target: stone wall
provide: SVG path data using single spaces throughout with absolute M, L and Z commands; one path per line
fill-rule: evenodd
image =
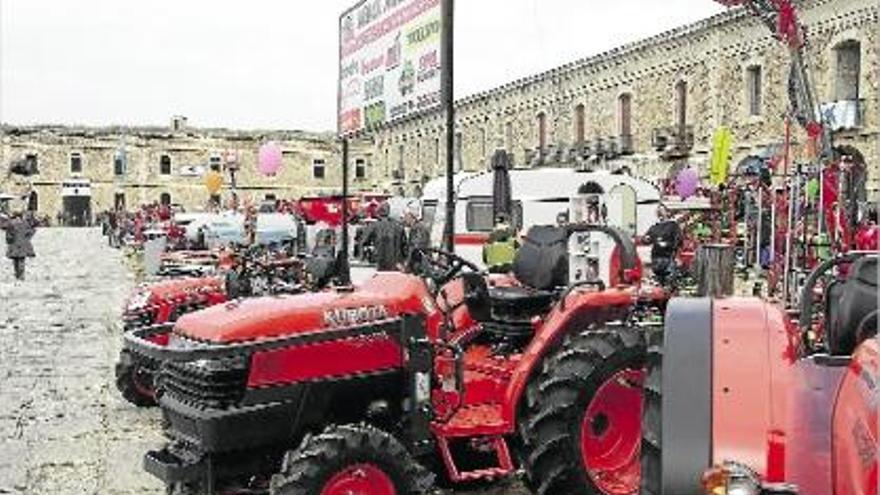
M 214 160 L 220 164 L 225 180 L 223 194 L 228 195 L 231 179 L 224 165 L 224 153 L 235 152 L 238 164 L 236 182 L 241 196 L 259 201 L 270 195 L 280 198 L 294 198 L 309 195 L 338 192 L 341 188 L 341 149 L 333 135 L 301 132 L 241 132 L 222 130 L 189 129 L 178 132 L 162 129 L 77 128 L 48 126 L 32 127 L 5 126 L 0 143 L 0 162 L 3 168 L 11 161 L 34 153 L 38 159 L 40 174 L 33 178 L 40 213 L 55 216 L 61 209 L 61 188 L 63 182 L 73 179 L 87 179 L 91 186 L 91 210 L 95 212 L 113 208 L 117 194 L 123 194 L 128 206 L 159 201 L 163 194 L 169 194 L 172 202 L 193 210 L 204 207 L 209 199 L 204 176 Z M 266 141 L 278 141 L 283 151 L 283 165 L 277 177 L 266 178 L 256 172 L 258 148 Z M 370 162 L 371 149 L 362 143 L 354 143 L 351 152 L 352 189 L 372 189 L 374 185 L 369 166 L 363 179 L 354 179 L 356 160 Z M 14 178 L 0 177 L 0 192 L 21 192 L 27 186 Z M 114 164 L 120 150 L 124 150 L 126 167 L 123 175 L 117 175 Z M 325 178 L 314 177 L 315 160 L 324 160 Z M 81 157 L 82 172 L 72 172 L 71 163 L 74 153 Z M 161 173 L 160 161 L 164 155 L 171 160 L 170 174 Z
M 782 141 L 785 129 L 783 116 L 789 107 L 787 92 L 789 53 L 758 20 L 743 10 L 732 10 L 706 20 L 463 99 L 457 102 L 457 134 L 461 135 L 461 166 L 469 171 L 485 169 L 495 148 L 504 147 L 513 153 L 517 166 L 529 165 L 538 143 L 538 114 L 546 115 L 546 143 L 551 147 L 571 148 L 577 141 L 576 107 L 584 105 L 584 137 L 589 144 L 600 138 L 607 142 L 617 139 L 621 128 L 619 109 L 620 95 L 631 95 L 631 136 L 637 172 L 650 177 L 664 174 L 670 165 L 653 147 L 654 130 L 677 124 L 676 86 L 684 80 L 687 90 L 686 123 L 693 128 L 695 141 L 689 161 L 704 166 L 714 132 L 721 124 L 731 127 L 735 141 L 734 162 L 771 144 Z M 836 97 L 837 47 L 850 40 L 860 43 L 859 97 L 862 101 L 863 122 L 854 129 L 836 133 L 836 144 L 855 144 L 867 157 L 874 181 L 878 180 L 880 87 L 878 8 L 877 0 L 806 0 L 802 3 L 802 18 L 808 28 L 808 59 L 819 102 L 834 102 Z M 443 121 L 439 112 L 398 123 L 379 131 L 376 137 L 374 157 L 383 169 L 392 170 L 398 167 L 403 149 L 404 186 L 414 188 L 428 169 L 433 175 L 445 168 L 437 158 L 436 142 L 445 143 Z M 750 67 L 761 67 L 762 95 L 759 115 L 750 115 L 747 75 Z M 806 138 L 795 124 L 794 140 L 800 145 Z

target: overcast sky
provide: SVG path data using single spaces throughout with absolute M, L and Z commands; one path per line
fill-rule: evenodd
M 41 123 L 92 124 L 167 124 L 172 114 L 186 115 L 195 126 L 328 130 L 335 129 L 338 15 L 356 1 L 352 0 L 0 0 L 0 121 L 21 124 Z M 710 0 L 460 0 L 456 2 L 456 94 L 460 97 L 541 71 L 720 12 L 722 8 Z

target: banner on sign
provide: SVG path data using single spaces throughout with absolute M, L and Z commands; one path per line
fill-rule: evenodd
M 441 60 L 442 0 L 365 0 L 345 13 L 340 20 L 340 37 L 338 129 L 340 135 L 349 135 L 365 129 L 371 129 L 422 112 L 437 108 L 441 102 Z

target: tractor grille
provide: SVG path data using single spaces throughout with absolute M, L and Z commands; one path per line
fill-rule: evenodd
M 163 365 L 160 382 L 163 392 L 187 404 L 203 408 L 224 409 L 236 404 L 244 397 L 248 375 L 248 359 L 244 357 L 203 360 L 187 362 L 168 362 Z

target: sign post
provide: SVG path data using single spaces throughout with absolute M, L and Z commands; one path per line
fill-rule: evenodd
M 339 270 L 339 277 L 341 285 L 348 285 L 351 281 L 349 258 L 349 199 L 349 141 L 348 137 L 344 137 L 342 141 L 342 238 L 341 252 L 337 255 L 337 266 Z
M 444 0 L 442 11 L 442 74 L 441 78 L 443 106 L 446 113 L 446 185 L 447 189 L 446 206 L 446 222 L 444 228 L 444 248 L 449 252 L 454 252 L 455 199 L 454 182 L 455 139 L 454 78 L 453 68 L 454 52 L 454 0 Z
M 447 169 L 448 183 L 453 184 L 455 139 L 453 106 L 452 61 L 452 34 L 453 0 L 362 0 L 340 16 L 339 36 L 338 135 L 342 141 L 343 195 L 343 215 L 348 219 L 348 155 L 350 138 L 368 133 L 401 120 L 444 108 L 446 112 Z M 454 209 L 452 186 L 448 195 L 445 245 L 451 250 Z M 343 225 L 343 245 L 347 260 L 348 232 L 346 221 Z

